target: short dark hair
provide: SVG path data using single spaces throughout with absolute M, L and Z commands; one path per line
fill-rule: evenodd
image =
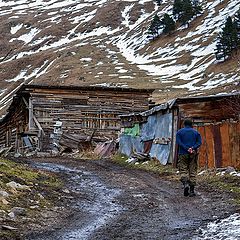
M 188 126 L 192 127 L 193 124 L 191 119 L 185 119 L 184 122 L 184 126 Z

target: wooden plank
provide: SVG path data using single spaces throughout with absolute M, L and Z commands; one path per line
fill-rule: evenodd
M 205 126 L 206 143 L 206 147 L 208 159 L 208 167 L 210 168 L 214 168 L 216 167 L 215 160 L 215 147 L 214 140 L 213 129 L 213 125 L 209 125 Z
M 231 166 L 232 161 L 231 160 L 230 148 L 229 133 L 229 124 L 226 122 L 220 125 L 221 142 L 222 144 L 222 160 L 221 167 L 224 167 Z
M 176 135 L 178 128 L 178 122 L 179 116 L 178 109 L 174 109 L 173 111 L 173 115 L 172 132 L 172 145 L 171 152 L 170 152 L 172 160 L 173 166 L 174 167 L 176 168 L 177 166 L 177 148 L 176 139 Z
M 220 125 L 218 123 L 217 125 L 213 125 L 213 133 L 214 143 L 215 159 L 215 165 L 218 169 L 219 168 L 222 166 L 222 145 L 220 129 Z
M 235 123 L 231 123 L 230 121 L 229 126 L 229 148 L 231 160 L 231 166 L 236 167 L 236 159 L 237 161 L 236 156 L 237 154 L 236 149 L 237 151 L 236 147 L 236 143 L 238 142 L 235 142 L 236 138 L 235 140 L 235 135 L 237 132 L 237 125 Z
M 208 168 L 208 161 L 207 150 L 207 146 L 205 130 L 205 126 L 200 126 L 202 127 L 197 127 L 197 129 L 201 136 L 202 140 L 202 144 L 199 150 L 199 160 L 198 158 L 199 163 L 198 163 L 200 168 Z
M 33 107 L 31 98 L 29 98 L 28 110 L 29 112 L 29 121 L 28 119 L 29 123 L 29 130 L 33 129 L 34 128 L 33 121 Z
M 236 165 L 235 165 L 238 170 L 240 170 L 240 123 L 239 120 L 236 124 L 236 134 L 234 136 L 234 141 L 236 156 Z

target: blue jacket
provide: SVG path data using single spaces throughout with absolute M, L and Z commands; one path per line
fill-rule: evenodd
M 190 153 L 188 151 L 189 148 L 194 148 L 192 149 L 196 150 L 199 148 L 202 143 L 201 136 L 198 131 L 189 126 L 186 126 L 178 131 L 176 137 L 176 141 L 179 146 L 179 154 L 186 154 Z

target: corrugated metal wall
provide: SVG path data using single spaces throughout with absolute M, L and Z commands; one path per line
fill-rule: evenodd
M 155 158 L 159 160 L 161 164 L 165 165 L 170 162 L 170 154 L 172 142 L 172 128 L 173 114 L 171 113 L 161 115 L 161 113 L 156 113 L 158 114 L 154 115 L 156 119 L 156 124 L 152 126 L 154 130 L 155 139 L 163 139 L 161 138 L 167 139 L 171 139 L 171 141 L 166 144 L 161 144 L 157 143 L 156 145 L 154 142 L 150 151 L 150 156 Z
M 163 116 L 160 112 L 155 114 L 148 116 L 147 122 L 140 125 L 140 131 L 139 136 L 135 136 L 124 134 L 121 135 L 120 140 L 120 147 L 119 151 L 123 154 L 130 156 L 134 151 L 143 152 L 144 150 L 144 143 L 150 140 L 159 139 L 169 139 L 169 142 L 165 143 L 153 143 L 150 150 L 150 156 L 155 158 L 159 160 L 163 164 L 171 163 L 172 159 L 170 157 L 170 153 L 172 146 L 172 135 L 173 113 L 164 114 Z
M 200 133 L 202 137 L 202 145 L 200 149 L 199 156 L 199 163 L 200 167 L 211 168 L 215 168 L 223 167 L 232 166 L 240 170 L 240 122 L 231 122 L 227 121 L 220 124 L 214 124 L 202 126 L 198 126 L 197 129 Z

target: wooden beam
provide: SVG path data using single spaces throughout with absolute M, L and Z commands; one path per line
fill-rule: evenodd
M 32 112 L 31 116 L 33 120 L 38 128 L 43 134 L 44 135 L 45 135 L 44 131 L 37 119 L 34 115 L 33 112 L 33 105 L 32 108 Z M 26 100 L 23 96 L 22 98 L 26 106 L 29 110 L 30 113 L 30 104 L 29 106 Z M 30 125 L 30 115 L 29 117 L 29 127 Z M 29 104 L 31 102 L 33 102 L 29 100 Z M 29 130 L 31 130 L 30 127 Z

